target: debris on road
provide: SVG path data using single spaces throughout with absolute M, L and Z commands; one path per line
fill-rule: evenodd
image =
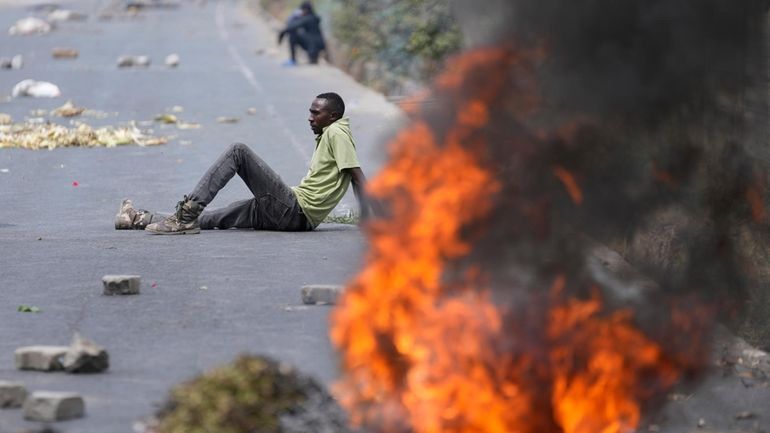
M 337 285 L 321 285 L 315 284 L 313 285 L 306 285 L 301 288 L 301 295 L 303 303 L 308 304 L 324 305 L 326 304 L 333 305 L 344 292 L 344 287 Z
M 52 371 L 63 370 L 61 360 L 70 348 L 66 346 L 27 346 L 16 349 L 15 354 L 15 364 L 17 369 L 24 370 Z
M 247 114 L 252 115 L 256 115 L 257 113 L 257 109 L 253 107 L 251 107 L 246 110 L 246 112 Z
M 17 309 L 18 312 L 31 313 L 38 313 L 42 311 L 41 309 L 35 306 L 24 305 L 20 305 Z
M 135 295 L 140 293 L 140 276 L 136 275 L 106 275 L 102 278 L 103 284 L 103 295 Z
M 24 385 L 20 383 L 0 380 L 0 408 L 16 408 L 21 407 L 27 395 L 27 391 Z
M 170 54 L 165 58 L 165 62 L 166 66 L 173 68 L 177 67 L 179 65 L 180 61 L 180 56 L 177 54 Z
M 71 373 L 97 373 L 105 371 L 109 368 L 109 357 L 107 351 L 102 347 L 76 333 L 68 350 L 63 359 L 62 364 L 66 372 Z
M 11 58 L 0 58 L 0 69 L 10 69 L 17 70 L 23 67 L 23 55 L 16 55 Z
M 138 56 L 128 55 L 124 55 L 119 57 L 117 61 L 117 65 L 119 68 L 142 67 L 148 67 L 151 62 L 149 57 L 142 55 Z
M 55 59 L 74 59 L 78 57 L 80 53 L 76 50 L 71 48 L 54 48 L 52 51 L 52 57 Z
M 65 9 L 58 9 L 53 11 L 48 14 L 47 18 L 49 22 L 76 21 L 83 21 L 87 19 L 88 15 L 86 14 Z
M 180 113 L 184 111 L 184 109 L 182 106 L 176 105 L 172 107 L 171 107 L 170 111 L 171 111 L 175 113 Z
M 52 28 L 49 23 L 41 19 L 34 17 L 28 17 L 23 19 L 18 20 L 9 30 L 9 35 L 21 35 L 44 34 L 50 32 Z
M 734 416 L 734 419 L 739 420 L 753 419 L 756 415 L 752 412 L 748 411 L 742 411 Z
M 177 124 L 177 128 L 181 130 L 194 129 L 198 129 L 202 126 L 198 123 L 190 122 L 180 122 L 178 123 Z
M 36 391 L 32 393 L 23 404 L 24 418 L 31 421 L 50 422 L 61 421 L 83 417 L 85 412 L 85 405 L 83 399 L 79 394 L 67 392 Z
M 160 114 L 155 117 L 153 121 L 159 122 L 165 124 L 175 124 L 179 121 L 178 120 L 176 116 L 172 114 L 164 113 L 165 114 Z
M 55 109 L 51 113 L 51 115 L 62 117 L 73 117 L 81 115 L 85 111 L 85 107 L 76 107 L 70 99 L 65 104 Z
M 12 117 L 9 115 L 4 113 L 0 113 L 0 125 L 9 125 L 13 123 Z
M 239 122 L 239 118 L 235 117 L 229 117 L 221 116 L 223 117 L 219 117 L 216 119 L 218 123 L 227 124 L 232 124 L 237 123 Z
M 33 150 L 44 149 L 53 149 L 59 147 L 113 147 L 121 145 L 129 145 L 150 146 L 168 143 L 167 137 L 156 137 L 147 135 L 132 124 L 127 126 L 117 127 L 110 126 L 95 128 L 83 123 L 72 128 L 52 123 L 41 123 L 27 122 L 0 126 L 0 148 L 24 148 Z
M 28 79 L 20 82 L 15 85 L 12 91 L 13 98 L 26 96 L 38 98 L 52 98 L 61 96 L 61 91 L 55 84 L 48 82 Z

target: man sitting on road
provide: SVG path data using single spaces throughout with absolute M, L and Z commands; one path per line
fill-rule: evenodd
M 130 200 L 124 200 L 115 219 L 115 229 L 141 229 L 158 234 L 194 234 L 203 229 L 251 228 L 260 230 L 309 231 L 318 226 L 343 197 L 351 181 L 360 207 L 362 221 L 369 216 L 369 202 L 364 191 L 365 177 L 358 160 L 348 118 L 344 117 L 345 106 L 342 98 L 336 93 L 322 93 L 315 98 L 310 107 L 309 125 L 316 135 L 316 145 L 308 172 L 298 186 L 289 188 L 271 168 L 247 146 L 241 143 L 232 144 L 206 172 L 193 191 L 177 204 L 175 213 L 163 219 L 149 211 L 135 209 Z M 224 208 L 208 212 L 202 211 L 237 172 L 253 194 L 253 198 L 236 202 Z

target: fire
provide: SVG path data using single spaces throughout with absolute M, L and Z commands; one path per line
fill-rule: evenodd
M 394 139 L 390 163 L 370 184 L 370 192 L 389 204 L 390 215 L 368 226 L 371 244 L 365 269 L 354 279 L 332 317 L 331 341 L 340 349 L 345 376 L 334 392 L 356 421 L 380 432 L 449 433 L 621 433 L 634 431 L 640 422 L 644 402 L 671 387 L 686 367 L 636 326 L 632 311 L 606 309 L 597 290 L 588 290 L 589 296 L 570 295 L 568 276 L 558 275 L 548 295 L 530 297 L 526 310 L 498 305 L 489 286 L 490 276 L 482 266 L 452 266 L 473 254 L 474 241 L 483 233 L 485 222 L 494 217 L 494 202 L 503 189 L 488 149 L 486 129 L 498 114 L 500 95 L 515 75 L 515 85 L 521 85 L 520 100 L 504 102 L 505 115 L 527 116 L 538 103 L 532 72 L 542 57 L 542 51 L 524 52 L 502 47 L 473 51 L 460 57 L 437 82 L 437 90 L 451 99 L 438 122 L 429 115 L 418 119 Z M 576 207 L 586 199 L 576 175 L 567 168 L 553 164 L 550 175 L 559 181 Z M 528 148 L 526 143 L 511 143 L 519 150 Z M 459 101 L 468 92 L 473 99 Z

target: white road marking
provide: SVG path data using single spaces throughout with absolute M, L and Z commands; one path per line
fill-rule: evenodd
M 226 45 L 228 52 L 241 73 L 260 98 L 265 102 L 265 108 L 269 115 L 275 120 L 276 124 L 288 138 L 293 149 L 305 160 L 306 164 L 310 164 L 310 156 L 308 153 L 307 146 L 303 146 L 282 118 L 278 113 L 274 105 L 269 102 L 263 87 L 257 79 L 255 74 L 246 64 L 240 53 L 232 43 L 225 23 L 224 10 L 224 1 L 219 1 L 217 5 L 215 19 L 220 37 Z

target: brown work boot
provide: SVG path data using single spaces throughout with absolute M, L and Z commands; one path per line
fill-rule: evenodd
M 200 226 L 197 218 L 205 207 L 184 195 L 184 199 L 177 204 L 175 213 L 161 221 L 147 225 L 145 230 L 155 234 L 166 234 L 170 235 L 185 234 L 195 234 L 200 233 Z
M 115 217 L 114 221 L 116 230 L 143 230 L 146 226 L 152 222 L 153 216 L 151 212 L 144 210 L 138 210 L 133 207 L 132 201 L 128 199 L 124 199 L 121 203 L 119 210 Z

